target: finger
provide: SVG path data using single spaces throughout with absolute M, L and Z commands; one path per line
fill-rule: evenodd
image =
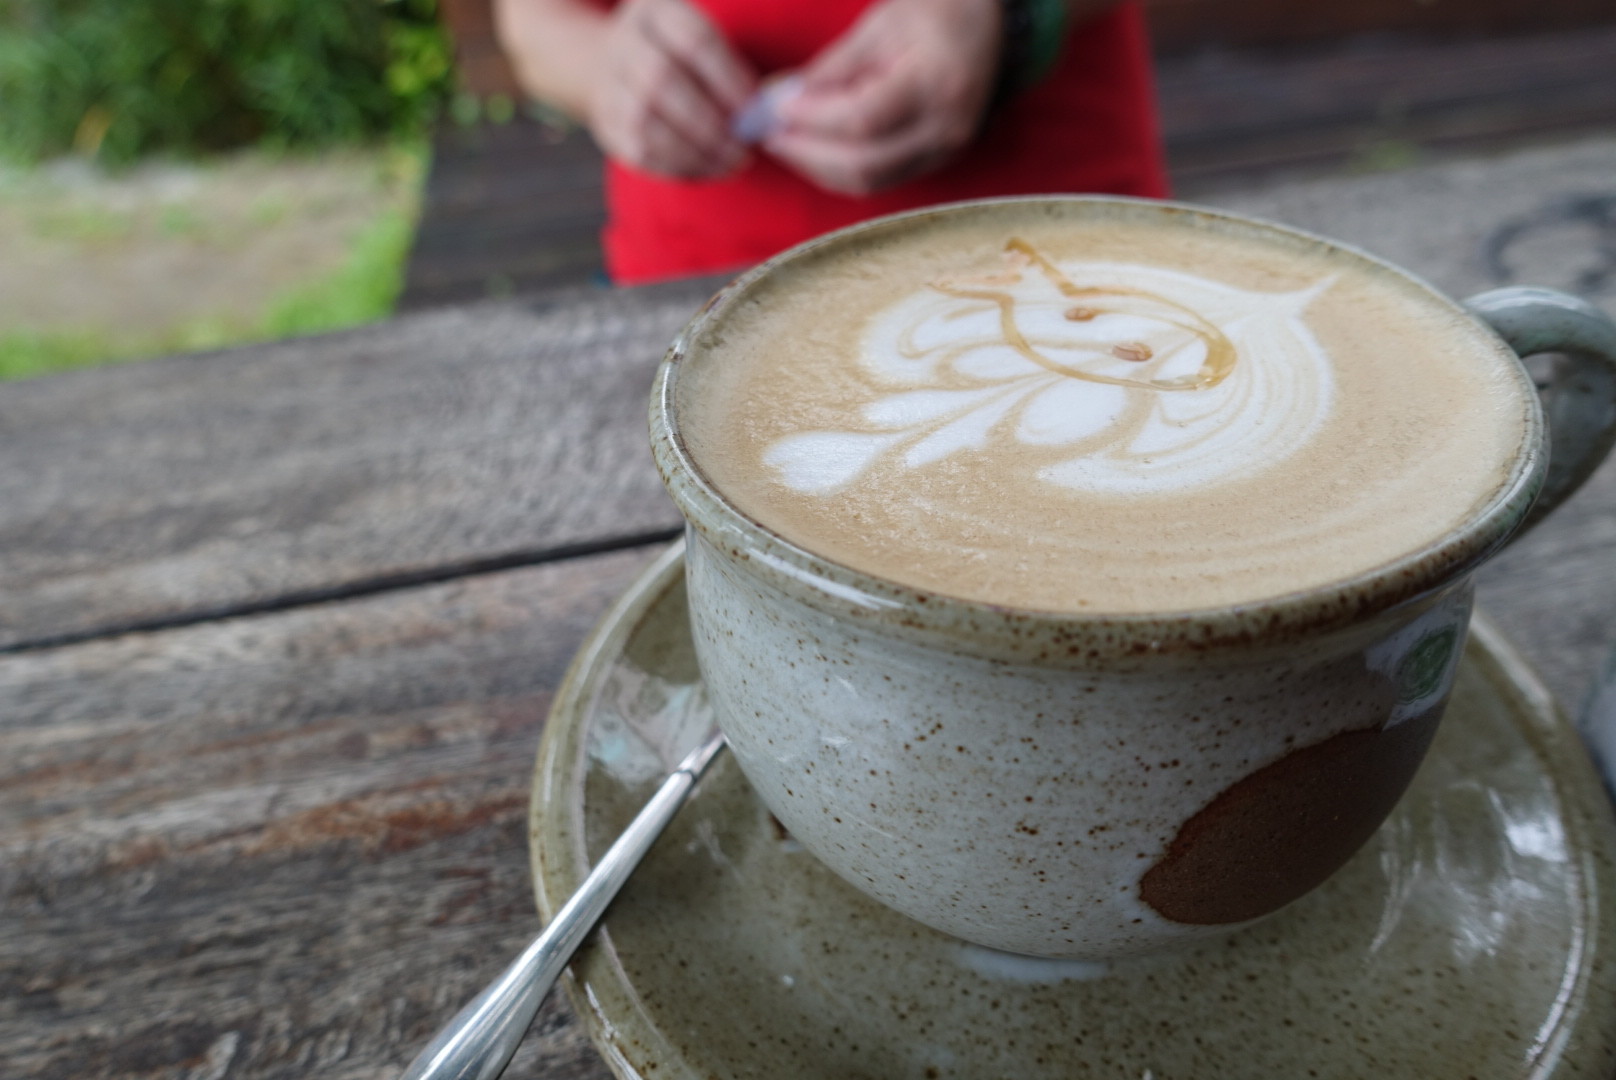
M 737 157 L 742 148 L 729 132 L 729 123 L 719 105 L 682 69 L 670 61 L 666 70 L 646 91 L 648 107 L 688 140 L 709 154 L 718 157 Z
M 731 120 L 730 133 L 738 141 L 744 144 L 757 144 L 784 125 L 783 109 L 801 92 L 801 78 L 793 73 L 776 78 L 763 86 Z
M 729 172 L 739 164 L 745 153 L 744 147 L 730 135 L 727 128 L 707 99 L 685 83 L 678 93 L 666 93 L 651 99 L 650 110 L 653 118 L 699 154 L 708 167 L 705 174 L 718 175 Z M 701 110 L 700 105 L 706 105 L 706 113 Z
M 829 138 L 851 141 L 874 139 L 893 134 L 914 122 L 922 110 L 922 101 L 914 83 L 896 71 L 889 70 L 866 79 L 850 87 L 815 91 L 810 87 L 784 105 L 780 112 L 790 129 Z
M 602 98 L 592 130 L 608 156 L 643 171 L 684 178 L 701 178 L 729 170 L 739 163 L 734 155 L 717 155 L 699 148 L 655 111 L 644 94 L 625 83 L 618 83 L 612 92 Z
M 701 12 L 683 0 L 664 0 L 646 6 L 645 25 L 652 38 L 703 83 L 716 99 L 729 113 L 740 109 L 755 90 L 756 76 L 736 53 L 722 34 Z
M 657 116 L 649 117 L 642 133 L 644 152 L 644 162 L 641 167 L 648 171 L 680 179 L 706 179 L 720 174 L 719 162 Z
M 934 134 L 918 126 L 879 140 L 851 141 L 792 131 L 774 137 L 765 145 L 768 150 L 830 191 L 857 196 L 867 195 L 920 175 L 946 160 L 951 152 L 936 145 Z
M 739 158 L 743 149 L 729 132 L 729 125 L 720 107 L 677 60 L 648 38 L 637 37 L 625 45 L 621 85 L 642 115 L 655 114 L 710 156 L 728 162 Z

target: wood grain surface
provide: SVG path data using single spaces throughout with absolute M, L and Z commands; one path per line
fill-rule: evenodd
M 606 215 L 602 185 L 603 159 L 588 134 L 580 129 L 565 129 L 520 115 L 507 123 L 466 126 L 444 119 L 434 129 L 431 166 L 423 194 L 421 213 L 406 267 L 399 309 L 409 310 L 604 280 L 604 262 L 599 239 Z
M 12 467 L 0 475 L 0 650 L 269 608 L 547 558 L 672 532 L 678 517 L 660 489 L 645 448 L 645 399 L 652 370 L 668 339 L 718 283 L 711 280 L 639 290 L 578 290 L 417 314 L 351 333 L 11 384 L 0 395 L 0 445 Z M 1488 159 L 1440 164 L 1388 174 L 1256 184 L 1206 195 L 1206 201 L 1348 239 L 1414 270 L 1456 295 L 1515 280 L 1578 288 L 1592 279 L 1596 298 L 1616 310 L 1616 278 L 1607 265 L 1616 249 L 1616 208 L 1603 219 L 1587 208 L 1616 204 L 1616 140 L 1604 138 Z
M 1604 0 L 1542 0 L 1529 4 L 1514 0 L 1471 0 L 1463 5 L 1417 0 L 1361 0 L 1353 3 L 1299 5 L 1281 0 L 1145 0 L 1153 43 L 1159 52 L 1178 52 L 1211 46 L 1274 48 L 1369 36 L 1418 35 L 1427 39 L 1461 39 L 1487 35 L 1524 35 L 1610 24 L 1613 12 Z
M 524 840 L 530 766 L 549 703 L 581 636 L 658 549 L 634 548 L 361 598 L 0 657 L 0 1077 L 188 1079 L 328 1077 L 357 1080 L 395 1076 L 417 1047 L 536 932 Z M 1610 612 L 1609 538 L 1616 528 L 1616 471 L 1606 470 L 1586 498 L 1528 540 L 1491 574 L 1491 610 L 1507 628 L 1554 627 L 1551 674 L 1562 693 L 1588 676 L 1595 659 L 1587 631 Z M 602 1080 L 609 1075 L 562 998 L 547 1003 L 509 1076 Z
M 655 552 L 641 548 L 328 605 L 0 658 L 0 1076 L 11 1078 L 381 1078 L 395 1075 L 427 1038 L 538 931 L 526 851 L 528 789 L 534 754 L 551 697 L 582 635 Z M 609 1076 L 559 997 L 547 1005 L 510 1075 L 585 1079 Z
M 0 648 L 236 612 L 503 564 L 516 564 L 650 535 L 670 535 L 679 522 L 651 467 L 645 420 L 651 373 L 672 336 L 716 285 L 711 280 L 638 290 L 576 290 L 534 299 L 417 314 L 353 332 L 213 354 L 202 354 L 11 384 L 0 395 L 0 441 L 8 467 L 0 475 Z
M 1162 62 L 1157 67 L 1159 107 L 1172 180 L 1180 192 L 1221 180 L 1243 182 L 1260 169 L 1357 160 L 1368 164 L 1381 155 L 1397 161 L 1444 147 L 1493 145 L 1554 132 L 1607 132 L 1616 118 L 1616 81 L 1608 76 L 1616 56 L 1615 8 L 1601 25 L 1516 37 L 1433 41 L 1383 36 L 1281 53 L 1208 49 Z M 1405 4 L 1409 9 L 1450 10 L 1457 6 Z M 1318 5 L 1308 10 L 1333 12 L 1347 5 Z

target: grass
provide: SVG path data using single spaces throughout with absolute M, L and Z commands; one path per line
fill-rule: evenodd
M 180 323 L 163 334 L 142 338 L 115 338 L 102 332 L 41 331 L 19 330 L 0 332 L 0 379 L 15 379 L 175 353 L 219 348 L 331 331 L 375 321 L 390 314 L 402 286 L 404 265 L 413 231 L 413 216 L 391 209 L 357 238 L 350 261 L 337 271 L 270 298 L 259 321 L 248 325 L 205 317 Z
M 115 347 L 96 333 L 37 332 L 21 330 L 0 333 L 0 378 L 14 379 L 97 365 L 117 358 Z
M 279 275 L 286 283 L 250 297 L 233 312 L 189 311 L 177 303 L 175 317 L 165 323 L 115 333 L 87 316 L 79 325 L 0 325 L 0 379 L 16 379 L 173 353 L 221 348 L 351 327 L 386 317 L 397 301 L 413 231 L 426 155 L 423 146 L 390 149 L 378 159 L 377 192 L 386 192 L 353 223 L 353 211 L 348 209 L 346 253 L 325 259 L 325 268 L 309 273 L 293 258 L 282 256 L 292 267 Z M 36 242 L 53 243 L 74 253 L 73 258 L 115 260 L 141 250 L 211 250 L 215 259 L 250 260 L 260 257 L 263 237 L 271 232 L 330 229 L 319 215 L 332 196 L 302 198 L 284 184 L 262 193 L 244 192 L 241 205 L 222 212 L 203 199 L 136 208 L 65 204 L 56 193 L 21 220 Z M 85 311 L 95 308 L 96 297 L 84 296 Z
M 1356 149 L 1352 155 L 1348 165 L 1349 171 L 1360 174 L 1399 171 L 1420 164 L 1424 157 L 1424 152 L 1417 143 L 1404 139 L 1385 137 L 1370 140 Z
M 34 228 L 36 234 L 43 238 L 81 244 L 111 243 L 124 239 L 136 229 L 136 220 L 131 214 L 109 210 L 96 206 L 79 207 L 65 206 L 43 211 L 35 218 Z
M 382 318 L 391 312 L 403 285 L 404 268 L 414 230 L 414 215 L 390 209 L 357 238 L 349 262 L 327 278 L 296 287 L 271 300 L 255 337 L 269 339 L 316 333 L 362 324 Z

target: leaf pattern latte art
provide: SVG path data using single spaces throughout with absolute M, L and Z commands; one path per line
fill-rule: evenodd
M 877 463 L 916 470 L 962 453 L 1001 453 L 1009 462 L 1034 460 L 1012 454 L 1017 446 L 1058 451 L 1026 466 L 1040 480 L 1074 492 L 1164 494 L 1247 474 L 1294 454 L 1329 413 L 1334 386 L 1328 357 L 1302 319 L 1306 308 L 1334 279 L 1288 293 L 1247 291 L 1184 272 L 1117 262 L 1051 262 L 1019 239 L 1007 244 L 1004 271 L 984 278 L 942 280 L 875 315 L 861 336 L 859 361 L 877 396 L 850 408 L 846 429 L 793 433 L 770 444 L 762 460 L 787 487 L 806 494 L 826 496 L 858 483 Z

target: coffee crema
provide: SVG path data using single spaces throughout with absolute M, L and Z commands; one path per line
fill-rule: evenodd
M 679 388 L 682 433 L 695 464 L 737 508 L 808 551 L 891 581 L 962 598 L 1034 610 L 1103 613 L 1168 612 L 1255 601 L 1348 578 L 1430 544 L 1479 511 L 1503 485 L 1526 432 L 1527 390 L 1508 351 L 1471 320 L 1394 272 L 1308 238 L 1212 218 L 1166 215 L 1146 204 L 1050 200 L 984 204 L 887 223 L 800 254 L 755 283 L 691 344 Z

